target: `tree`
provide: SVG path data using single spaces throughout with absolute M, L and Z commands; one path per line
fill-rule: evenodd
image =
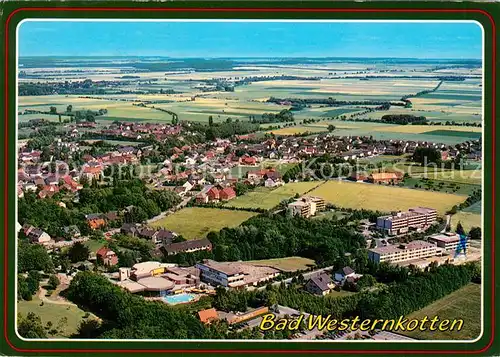
M 213 126 L 213 117 L 211 116 L 209 116 L 209 126 Z
M 329 132 L 333 132 L 336 128 L 334 125 L 330 124 L 329 126 L 328 124 L 328 130 Z
M 419 163 L 423 166 L 426 166 L 433 163 L 439 165 L 441 162 L 441 154 L 437 149 L 430 147 L 429 148 L 425 147 L 417 147 L 412 157 L 412 160 Z
M 30 339 L 39 338 L 47 338 L 47 335 L 43 327 L 40 316 L 37 315 L 30 311 L 25 318 L 22 314 L 18 314 L 17 330 L 20 335 L 25 338 L 32 338 Z
M 71 262 L 74 263 L 82 261 L 87 260 L 90 252 L 88 248 L 80 242 L 76 242 L 68 251 L 68 256 Z
M 30 271 L 27 278 L 26 279 L 27 286 L 29 291 L 31 295 L 35 294 L 38 291 L 41 278 L 40 274 L 37 271 L 34 270 Z
M 79 332 L 72 337 L 79 338 L 97 338 L 100 334 L 101 323 L 97 320 L 95 319 L 91 319 L 86 321 L 82 321 L 78 327 L 77 331 Z
M 51 290 L 55 290 L 60 283 L 60 281 L 56 275 L 50 275 L 48 282 L 48 285 Z
M 72 105 L 68 105 L 66 110 L 68 113 L 72 112 L 72 107 L 73 109 Z
M 461 236 L 466 236 L 466 234 L 462 225 L 460 221 L 459 221 L 456 228 L 456 233 L 460 235 Z
M 54 268 L 52 260 L 47 251 L 43 246 L 34 244 L 30 244 L 19 240 L 18 249 L 18 269 L 20 273 L 26 272 L 30 270 L 43 271 L 47 273 L 52 272 Z
M 51 106 L 49 110 L 49 113 L 52 114 L 57 114 L 57 108 L 55 106 Z
M 470 229 L 469 234 L 469 235 L 471 239 L 481 239 L 481 228 L 479 227 L 474 227 Z
M 370 287 L 376 284 L 377 282 L 375 278 L 372 275 L 368 274 L 364 274 L 357 282 L 358 287 L 360 290 L 364 288 Z

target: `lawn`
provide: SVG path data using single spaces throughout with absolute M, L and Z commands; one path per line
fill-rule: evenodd
M 244 211 L 229 210 L 212 208 L 190 207 L 176 212 L 152 223 L 151 226 L 156 227 L 162 227 L 173 231 L 189 240 L 205 238 L 210 231 L 218 231 L 225 227 L 235 227 L 252 217 L 257 215 L 257 213 Z
M 422 340 L 472 340 L 480 336 L 481 330 L 481 285 L 471 283 L 458 290 L 438 300 L 424 308 L 413 313 L 406 317 L 410 319 L 422 319 L 425 315 L 431 320 L 434 316 L 438 316 L 440 320 L 447 319 L 461 319 L 464 321 L 461 331 L 428 331 L 430 330 L 422 331 L 418 329 L 411 331 L 401 332 L 401 334 L 414 338 Z
M 267 266 L 275 268 L 284 271 L 293 272 L 291 271 L 303 270 L 316 265 L 314 260 L 308 258 L 298 257 L 287 257 L 285 258 L 277 258 L 273 259 L 259 260 L 248 261 L 246 262 L 258 266 Z
M 43 306 L 40 306 L 41 300 L 35 295 L 31 301 L 19 301 L 17 304 L 17 312 L 25 316 L 30 312 L 37 314 L 41 319 L 44 326 L 46 325 L 48 321 L 52 322 L 53 326 L 56 327 L 62 319 L 66 318 L 67 321 L 60 330 L 62 330 L 62 332 L 52 337 L 55 338 L 68 337 L 72 334 L 77 332 L 77 329 L 81 321 L 83 321 L 85 312 L 74 305 L 67 305 L 44 302 Z
M 472 227 L 482 227 L 482 216 L 480 213 L 476 213 L 460 211 L 452 216 L 451 220 L 451 224 L 452 230 L 455 230 L 459 221 L 461 223 L 466 233 L 468 233 Z
M 378 185 L 365 183 L 356 183 L 334 180 L 325 184 L 312 191 L 310 195 L 323 197 L 325 200 L 341 207 L 360 209 L 378 210 L 384 212 L 403 210 L 418 206 L 429 207 L 437 209 L 439 214 L 443 214 L 455 205 L 465 201 L 465 196 L 429 191 L 418 190 L 393 186 Z
M 91 252 L 96 253 L 97 251 L 98 250 L 105 245 L 106 241 L 105 240 L 99 241 L 91 239 L 85 242 L 84 243 L 84 244 Z
M 295 183 L 289 183 L 275 189 L 260 187 L 227 203 L 226 206 L 242 208 L 254 208 L 271 209 L 278 205 L 282 201 L 290 198 L 297 194 L 301 195 L 319 185 L 319 182 L 299 182 Z

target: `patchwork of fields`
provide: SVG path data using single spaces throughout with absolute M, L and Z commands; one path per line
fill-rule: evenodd
M 455 205 L 465 201 L 466 196 L 438 192 L 417 190 L 413 189 L 363 183 L 356 183 L 334 180 L 336 181 L 330 181 L 314 190 L 310 194 L 314 196 L 319 196 L 337 206 L 348 208 L 376 210 L 386 212 L 401 210 L 406 210 L 409 208 L 418 206 L 431 207 L 437 209 L 439 214 L 443 214 Z
M 257 213 L 245 211 L 228 210 L 224 210 L 212 208 L 188 207 L 167 216 L 150 224 L 153 227 L 159 227 L 171 230 L 182 236 L 188 240 L 205 238 L 210 231 L 218 231 L 225 227 L 235 227 L 252 217 L 257 215 Z

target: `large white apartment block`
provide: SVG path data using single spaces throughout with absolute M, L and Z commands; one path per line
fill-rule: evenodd
M 411 208 L 405 212 L 396 212 L 387 216 L 382 216 L 377 218 L 377 229 L 381 230 L 390 235 L 395 235 L 405 233 L 412 229 L 420 229 L 428 227 L 434 223 L 435 223 L 437 216 L 437 212 L 434 208 L 419 207 Z
M 406 244 L 390 245 L 382 247 L 370 249 L 368 252 L 368 258 L 372 261 L 378 263 L 386 262 L 391 263 L 397 263 L 412 260 L 426 258 L 434 256 L 437 254 L 437 245 L 420 240 L 416 240 Z

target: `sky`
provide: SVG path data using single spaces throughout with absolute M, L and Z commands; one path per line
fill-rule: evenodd
M 19 30 L 19 56 L 142 56 L 195 57 L 209 58 L 220 57 L 373 57 L 465 59 L 482 58 L 482 32 L 478 24 L 470 22 L 466 23 L 412 23 L 380 22 L 376 23 L 344 22 L 142 22 L 91 22 L 29 21 L 21 24 Z

